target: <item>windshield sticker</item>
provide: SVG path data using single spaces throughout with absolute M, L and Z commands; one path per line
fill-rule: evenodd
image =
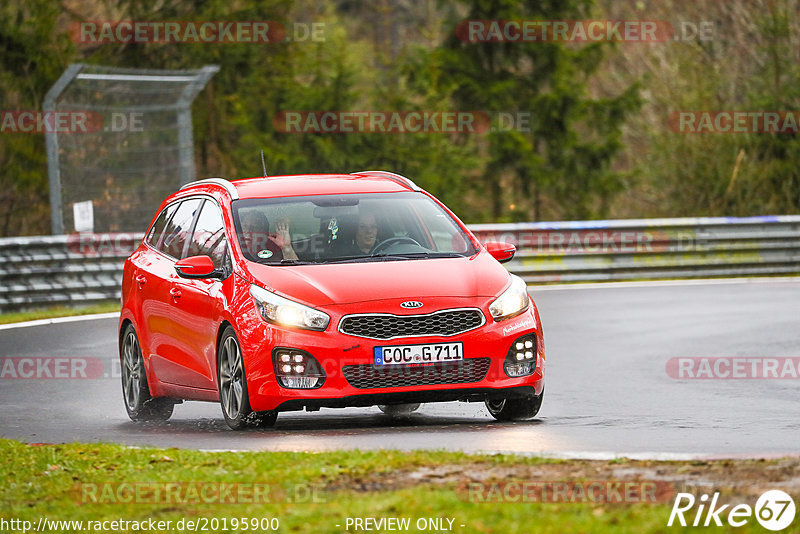
M 258 258 L 267 259 L 273 256 L 273 252 L 269 250 L 262 250 L 257 253 Z
M 338 223 L 337 219 L 333 216 L 330 221 L 328 226 L 328 230 L 330 230 L 331 234 L 330 241 L 333 241 L 337 239 L 338 235 L 338 229 L 339 231 Z

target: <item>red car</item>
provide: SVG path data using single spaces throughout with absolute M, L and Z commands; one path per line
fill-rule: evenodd
M 166 420 L 183 400 L 221 401 L 223 415 L 230 428 L 274 425 L 278 412 L 326 407 L 377 406 L 391 414 L 411 412 L 424 402 L 481 401 L 498 420 L 528 419 L 538 414 L 544 394 L 544 346 L 539 315 L 522 279 L 510 274 L 500 263 L 513 258 L 515 246 L 502 243 L 481 244 L 447 207 L 408 179 L 389 172 L 367 171 L 346 175 L 307 175 L 244 179 L 233 182 L 215 178 L 191 183 L 163 201 L 139 248 L 125 261 L 119 336 L 124 402 L 131 420 Z

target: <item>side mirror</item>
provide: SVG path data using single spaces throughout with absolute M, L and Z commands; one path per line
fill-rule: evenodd
M 493 257 L 501 263 L 506 263 L 512 259 L 516 252 L 516 247 L 511 244 L 503 242 L 489 242 L 484 244 L 484 246 L 489 253 Z
M 219 278 L 219 271 L 217 271 L 211 258 L 205 255 L 203 256 L 196 256 L 188 257 L 178 261 L 175 265 L 175 269 L 180 277 L 191 279 Z

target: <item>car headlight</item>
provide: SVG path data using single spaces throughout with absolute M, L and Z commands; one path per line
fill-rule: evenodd
M 495 321 L 501 321 L 518 315 L 527 309 L 530 301 L 526 284 L 521 278 L 515 275 L 511 275 L 512 281 L 510 286 L 489 306 L 489 310 Z
M 325 313 L 280 296 L 255 285 L 250 285 L 250 293 L 262 318 L 266 321 L 282 325 L 320 331 L 324 330 L 330 322 L 330 317 Z

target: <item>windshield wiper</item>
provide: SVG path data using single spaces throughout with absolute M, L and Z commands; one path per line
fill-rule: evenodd
M 366 259 L 370 256 L 356 255 L 358 256 L 339 256 L 331 258 L 321 258 L 314 262 L 316 263 L 336 263 L 352 261 Z
M 449 258 L 464 257 L 463 255 L 458 253 L 452 252 L 417 252 L 413 253 L 399 253 L 391 255 L 410 259 L 423 258 Z
M 401 255 L 389 254 L 381 252 L 380 253 L 368 255 L 344 256 L 318 260 L 318 263 L 334 263 L 357 262 L 363 262 L 373 260 L 390 260 L 395 259 L 399 260 L 412 259 Z
M 320 259 L 311 263 L 334 263 L 359 262 L 373 260 L 405 260 L 422 259 L 453 258 L 458 258 L 465 257 L 461 254 L 452 252 L 425 252 L 403 253 L 394 253 L 390 254 L 385 252 L 380 252 L 367 255 L 343 256 L 325 259 Z
M 267 265 L 276 265 L 280 266 L 293 265 L 307 265 L 313 263 L 313 262 L 304 261 L 296 259 L 283 259 L 278 263 L 267 263 Z

